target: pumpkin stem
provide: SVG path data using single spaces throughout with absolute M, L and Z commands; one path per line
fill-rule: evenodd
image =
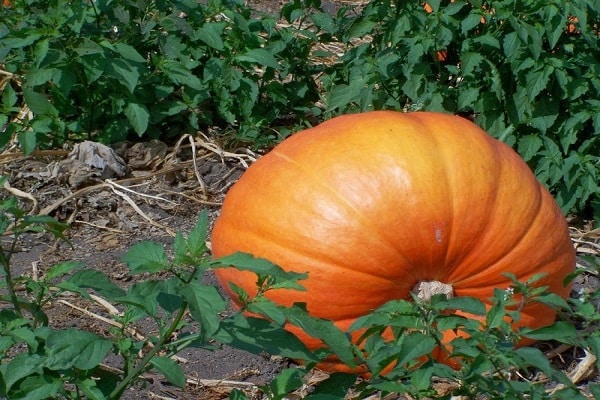
M 454 297 L 454 293 L 452 285 L 437 281 L 419 281 L 413 289 L 413 292 L 417 294 L 417 298 L 422 301 L 429 302 L 434 295 L 442 294 L 446 296 L 447 299 Z

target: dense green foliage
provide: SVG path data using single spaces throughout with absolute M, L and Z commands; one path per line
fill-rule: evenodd
M 342 113 L 376 109 L 439 110 L 468 116 L 488 132 L 516 148 L 546 186 L 551 188 L 564 212 L 599 212 L 600 97 L 599 0 L 461 1 L 430 1 L 432 12 L 426 12 L 421 1 L 373 0 L 364 7 L 349 6 L 323 11 L 319 0 L 296 0 L 284 4 L 280 16 L 266 16 L 253 11 L 240 0 L 210 0 L 206 4 L 193 0 L 158 2 L 146 0 L 54 1 L 20 0 L 0 11 L 0 64 L 4 70 L 0 126 L 6 126 L 0 137 L 3 146 L 16 134 L 23 151 L 28 153 L 37 147 L 56 147 L 68 140 L 90 138 L 109 144 L 135 135 L 165 140 L 212 126 L 235 132 L 235 139 L 261 146 L 275 142 L 303 126 Z M 33 112 L 33 119 L 14 120 L 23 103 Z

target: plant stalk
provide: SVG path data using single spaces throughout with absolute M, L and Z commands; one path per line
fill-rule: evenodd
M 119 399 L 131 382 L 131 381 L 139 376 L 147 366 L 155 355 L 161 350 L 163 345 L 168 341 L 176 329 L 188 308 L 188 303 L 184 302 L 182 305 L 168 330 L 161 337 L 157 343 L 130 372 L 115 388 L 109 396 L 109 399 Z

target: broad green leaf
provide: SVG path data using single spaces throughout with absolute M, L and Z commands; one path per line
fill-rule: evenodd
M 558 321 L 551 325 L 537 329 L 525 328 L 520 332 L 526 337 L 537 340 L 567 340 L 574 341 L 577 337 L 577 330 L 572 324 L 562 321 Z
M 377 22 L 375 21 L 363 18 L 358 20 L 353 24 L 348 33 L 348 39 L 357 38 L 361 38 L 369 33 L 377 26 Z
M 518 151 L 522 158 L 526 161 L 528 161 L 538 154 L 539 151 L 543 144 L 543 142 L 538 135 L 526 135 L 519 138 L 518 143 Z
M 167 256 L 163 247 L 160 243 L 144 241 L 131 247 L 121 260 L 126 263 L 132 273 L 137 274 L 146 272 L 153 273 L 167 270 L 170 268 Z
M 193 281 L 182 288 L 181 294 L 188 302 L 191 316 L 201 324 L 201 330 L 203 337 L 207 340 L 213 336 L 218 331 L 221 318 L 218 314 L 225 310 L 227 303 L 221 296 L 215 287 L 203 285 L 197 282 Z
M 1 107 L 3 112 L 8 112 L 16 105 L 18 98 L 16 93 L 11 84 L 6 84 L 1 96 L 2 103 Z
M 272 68 L 277 69 L 279 68 L 279 64 L 277 60 L 272 53 L 265 49 L 261 48 L 257 48 L 255 49 L 251 49 L 244 53 L 236 57 L 238 61 L 247 61 L 251 62 L 256 63 L 263 66 Z
M 323 12 L 316 12 L 311 15 L 312 20 L 317 27 L 322 30 L 330 34 L 334 34 L 336 31 L 336 23 L 333 17 L 329 13 Z
M 104 297 L 109 300 L 123 296 L 127 293 L 124 290 L 109 280 L 105 274 L 98 270 L 87 269 L 78 271 L 64 282 L 70 284 L 74 288 L 84 289 L 87 288 L 95 290 L 99 295 Z
M 471 109 L 473 105 L 479 97 L 480 93 L 480 88 L 476 87 L 466 87 L 462 86 L 459 88 L 458 103 L 458 108 L 462 110 L 466 110 Z
M 223 31 L 225 27 L 225 24 L 218 22 L 211 23 L 207 23 L 195 31 L 196 37 L 205 43 L 209 46 L 217 50 L 222 51 L 225 49 L 223 38 Z
M 114 74 L 113 76 L 117 82 L 121 84 L 127 88 L 131 94 L 133 93 L 138 84 L 140 76 L 139 72 L 136 67 L 129 62 L 124 59 L 114 58 L 108 65 L 110 70 Z
M 29 155 L 36 149 L 37 143 L 36 132 L 32 131 L 18 131 L 17 138 L 21 149 L 25 155 Z
M 481 24 L 481 15 L 473 13 L 470 13 L 468 16 L 461 21 L 461 30 L 463 34 L 464 35 L 465 35 L 472 29 Z
M 222 321 L 221 328 L 215 336 L 215 339 L 222 343 L 256 354 L 266 353 L 279 355 L 285 357 L 315 362 L 319 360 L 315 356 L 297 337 L 273 322 L 260 318 L 250 317 L 246 317 L 241 314 L 237 314 L 231 318 L 226 319 Z
M 122 42 L 118 42 L 114 44 L 114 50 L 122 57 L 127 60 L 139 63 L 146 63 L 146 59 L 140 55 L 136 49 L 132 46 L 128 44 Z
M 505 56 L 510 60 L 514 57 L 516 52 L 521 46 L 521 42 L 516 32 L 510 32 L 504 36 L 503 41 L 503 48 Z
M 114 300 L 120 303 L 131 305 L 143 311 L 152 317 L 156 317 L 158 312 L 157 305 L 157 297 L 163 289 L 165 281 L 149 280 L 145 280 L 134 284 L 129 288 L 126 295 Z
M 435 305 L 443 310 L 444 309 L 459 310 L 470 314 L 479 315 L 485 315 L 486 311 L 486 307 L 481 300 L 473 297 L 459 296 L 461 297 L 455 297 L 441 301 Z
M 31 33 L 26 36 L 21 38 L 17 37 L 13 37 L 3 38 L 0 42 L 0 47 L 16 48 L 20 48 L 28 46 L 32 44 L 43 36 L 39 33 Z
M 286 368 L 281 371 L 268 385 L 271 395 L 277 398 L 283 398 L 282 396 L 288 395 L 293 391 L 301 387 L 304 383 L 302 378 L 306 375 L 307 372 L 298 368 Z
M 25 89 L 23 92 L 24 99 L 26 103 L 29 108 L 34 114 L 41 115 L 56 115 L 57 111 L 51 103 L 46 96 L 31 89 Z
M 546 376 L 553 376 L 553 370 L 547 357 L 539 349 L 530 347 L 523 347 L 514 350 L 515 354 L 521 357 L 528 365 L 533 366 L 546 374 Z
M 254 299 L 247 305 L 247 310 L 253 314 L 263 316 L 273 321 L 278 324 L 283 326 L 286 318 L 284 313 L 279 306 L 274 303 L 263 297 L 258 298 Z
M 90 332 L 73 329 L 53 331 L 46 340 L 46 351 L 48 357 L 43 366 L 52 370 L 59 370 L 68 369 L 74 367 L 81 370 L 89 370 L 100 364 L 104 359 L 112 347 L 111 341 L 100 337 Z
M 171 81 L 177 84 L 182 84 L 194 89 L 201 90 L 204 88 L 202 81 L 191 71 L 179 62 L 172 60 L 166 60 L 161 63 L 160 67 Z
M 57 394 L 64 386 L 64 382 L 58 377 L 47 374 L 36 375 L 27 377 L 22 381 L 18 385 L 20 389 L 12 393 L 10 397 L 11 400 L 44 400 L 56 398 Z
M 399 344 L 400 348 L 397 358 L 399 365 L 404 365 L 418 358 L 431 353 L 437 344 L 434 338 L 427 336 L 420 332 L 414 332 L 403 336 Z
M 357 378 L 353 374 L 339 373 L 331 373 L 327 379 L 319 383 L 314 390 L 309 395 L 304 398 L 306 400 L 337 400 L 346 398 L 346 396 L 351 387 L 355 384 Z
M 177 231 L 174 238 L 173 242 L 174 260 L 175 265 L 183 265 L 188 264 L 192 262 L 192 258 L 188 254 L 188 246 L 186 240 L 181 232 Z
M 553 73 L 554 69 L 551 65 L 546 65 L 542 67 L 544 68 L 534 70 L 529 72 L 526 77 L 527 90 L 529 94 L 529 99 L 533 99 L 545 89 L 547 88 L 550 77 Z
M 193 229 L 189 232 L 187 240 L 187 246 L 192 257 L 199 257 L 206 253 L 208 249 L 206 243 L 207 234 L 208 230 L 208 215 L 206 210 L 202 210 L 195 225 Z
M 28 376 L 36 374 L 43 374 L 42 356 L 35 354 L 22 353 L 17 355 L 8 362 L 0 364 L 0 376 L 5 386 L 5 390 L 8 392 L 16 382 Z
M 48 38 L 44 38 L 36 43 L 35 46 L 34 50 L 35 58 L 35 64 L 34 64 L 36 68 L 39 68 L 42 63 L 46 57 L 48 53 L 49 48 L 49 44 L 50 42 Z
M 140 138 L 146 131 L 148 126 L 150 115 L 147 108 L 143 104 L 135 103 L 129 103 L 126 107 L 124 111 L 130 123 Z
M 289 308 L 282 309 L 290 323 L 300 328 L 309 335 L 315 338 L 322 340 L 328 348 L 332 350 L 339 358 L 342 362 L 351 367 L 355 367 L 355 359 L 352 349 L 352 345 L 349 339 L 349 335 L 343 332 L 338 328 L 329 320 L 321 319 L 310 316 L 306 310 L 297 304 Z
M 82 66 L 87 79 L 84 83 L 90 84 L 95 82 L 99 80 L 105 73 L 109 69 L 110 61 L 102 54 L 90 54 L 79 58 L 78 61 Z
M 282 288 L 298 290 L 305 290 L 300 284 L 295 281 L 305 279 L 308 275 L 304 273 L 288 272 L 284 271 L 279 267 L 265 259 L 256 258 L 249 254 L 243 253 L 236 253 L 229 256 L 222 257 L 216 260 L 212 264 L 212 268 L 225 267 L 235 267 L 236 269 L 250 271 L 255 273 L 259 276 L 270 278 L 271 283 L 270 287 L 275 288 Z
M 38 86 L 43 85 L 56 80 L 56 77 L 60 74 L 60 70 L 56 68 L 42 68 L 40 69 L 32 69 L 27 72 L 25 76 L 25 88 L 32 89 Z
M 186 383 L 186 379 L 185 374 L 183 370 L 179 364 L 173 360 L 166 357 L 156 356 L 151 359 L 151 364 L 166 378 L 168 382 L 178 387 L 183 388 Z
M 105 51 L 99 44 L 93 41 L 88 38 L 83 38 L 81 45 L 73 49 L 79 56 L 83 56 L 93 54 L 101 54 Z
M 488 328 L 492 329 L 500 327 L 501 325 L 505 323 L 505 312 L 506 314 L 505 305 L 500 301 L 496 301 L 488 311 L 486 315 L 486 324 Z M 494 289 L 495 299 L 498 299 L 498 296 L 503 296 L 503 292 L 499 289 Z
M 74 270 L 83 266 L 84 264 L 78 261 L 67 261 L 55 265 L 50 268 L 46 274 L 45 277 L 46 280 L 51 280 L 62 276 Z

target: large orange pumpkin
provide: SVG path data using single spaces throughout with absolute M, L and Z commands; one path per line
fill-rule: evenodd
M 570 290 L 562 282 L 574 268 L 574 252 L 565 220 L 550 194 L 536 179 L 527 166 L 510 147 L 489 136 L 474 124 L 458 116 L 424 112 L 405 113 L 380 111 L 341 116 L 289 137 L 250 167 L 228 193 L 212 234 L 212 249 L 216 258 L 240 251 L 268 259 L 287 270 L 309 273 L 308 279 L 300 282 L 308 291 L 276 290 L 268 293 L 269 298 L 283 306 L 304 301 L 311 315 L 332 320 L 341 329 L 346 330 L 354 320 L 393 299 L 408 299 L 410 291 L 421 281 L 437 281 L 452 285 L 455 296 L 474 296 L 487 303 L 495 288 L 508 289 L 512 282 L 502 273 L 512 273 L 522 282 L 537 274 L 547 274 L 536 284 L 546 286 L 555 293 L 566 298 Z M 523 308 L 519 326 L 540 327 L 553 323 L 555 312 L 540 303 L 530 303 Z M 231 282 L 255 294 L 256 276 L 230 268 L 217 270 L 216 274 L 227 291 Z M 294 327 L 288 328 L 313 349 L 321 343 Z M 334 363 L 324 366 L 331 370 L 344 370 Z

